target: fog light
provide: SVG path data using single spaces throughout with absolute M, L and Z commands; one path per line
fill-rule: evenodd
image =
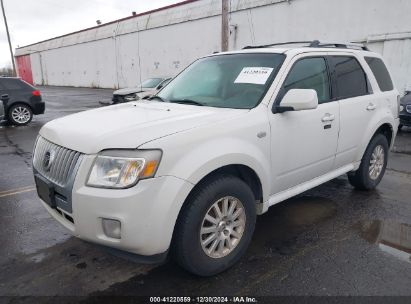
M 112 219 L 104 219 L 103 217 L 102 221 L 102 225 L 104 233 L 106 236 L 117 239 L 121 239 L 121 225 L 120 221 Z

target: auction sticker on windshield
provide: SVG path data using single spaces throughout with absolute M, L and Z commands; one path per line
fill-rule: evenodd
M 265 67 L 244 67 L 234 82 L 235 83 L 240 83 L 259 84 L 264 85 L 273 70 L 273 68 Z

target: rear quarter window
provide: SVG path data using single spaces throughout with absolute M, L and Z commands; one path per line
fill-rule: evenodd
M 379 86 L 380 90 L 384 92 L 386 91 L 390 91 L 394 89 L 393 83 L 388 71 L 384 63 L 380 58 L 372 57 L 365 57 L 365 59 L 367 63 L 372 71 L 376 79 Z
M 31 90 L 33 89 L 30 85 L 23 81 L 19 79 L 7 78 L 1 78 L 0 81 L 0 89 L 5 90 Z
M 356 97 L 365 95 L 369 95 L 367 77 L 359 62 L 353 57 L 349 56 L 331 56 L 332 60 L 334 64 L 335 72 L 335 79 L 337 87 L 337 94 L 338 99 L 343 99 Z

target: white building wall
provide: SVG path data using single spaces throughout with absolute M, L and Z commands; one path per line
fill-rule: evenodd
M 17 49 L 16 55 L 31 54 L 34 82 L 39 84 L 115 88 L 133 86 L 146 77 L 165 75 L 175 75 L 196 58 L 220 50 L 221 8 L 221 0 L 199 0 L 191 3 L 101 26 L 44 42 Z M 411 19 L 408 14 L 411 10 L 411 1 L 406 0 L 231 0 L 230 29 L 230 49 L 239 49 L 243 46 L 285 41 L 318 39 L 328 41 L 349 41 L 368 42 L 370 48 L 383 54 L 391 68 L 398 88 L 402 90 L 411 85 Z

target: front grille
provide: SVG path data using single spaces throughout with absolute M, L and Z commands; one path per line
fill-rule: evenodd
M 409 113 L 411 113 L 411 105 L 406 105 L 406 111 Z
M 119 95 L 113 95 L 113 96 L 112 100 L 114 104 L 121 103 L 125 102 L 124 97 L 125 96 Z
M 79 152 L 54 144 L 39 136 L 36 145 L 33 158 L 33 166 L 40 174 L 52 182 L 62 187 L 66 186 L 77 164 L 81 159 L 83 154 Z

